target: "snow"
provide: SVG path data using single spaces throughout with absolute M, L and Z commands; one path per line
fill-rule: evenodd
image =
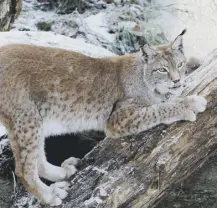
M 7 137 L 6 139 L 4 138 L 0 140 L 0 158 L 2 161 L 1 155 L 5 149 L 5 147 L 9 145 L 9 141 Z M 7 135 L 7 131 L 5 127 L 0 123 L 0 137 L 5 136 L 3 135 Z
M 99 41 L 108 43 L 113 41 L 115 36 L 108 33 L 108 29 L 105 18 L 106 15 L 105 12 L 100 12 L 95 15 L 94 14 L 89 16 L 85 14 L 80 14 L 76 12 L 70 14 L 60 15 L 57 14 L 53 11 L 42 11 L 35 8 L 38 3 L 34 0 L 30 1 L 24 0 L 23 3 L 23 8 L 21 13 L 18 19 L 14 23 L 11 31 L 21 31 L 25 30 L 30 31 L 39 31 L 36 25 L 40 22 L 45 22 L 51 25 L 51 31 L 57 34 L 66 35 L 64 36 L 72 37 L 76 35 L 78 31 L 85 34 L 87 37 L 80 36 L 80 40 L 87 41 L 90 43 L 98 44 L 99 46 Z
M 107 174 L 108 172 L 106 170 L 95 167 L 93 167 L 92 170 L 96 171 L 103 174 Z
M 7 139 L 2 139 L 0 142 L 0 156 L 2 154 L 4 149 L 8 144 L 9 140 Z M 0 134 L 1 136 L 4 135 L 4 133 L 3 135 L 1 131 Z M 3 127 L 2 125 L 1 128 Z
M 36 9 L 37 1 L 33 0 L 29 1 L 23 0 L 23 9 L 18 19 L 13 26 L 12 31 L 27 29 L 31 31 L 38 31 L 36 24 L 43 21 L 48 23 L 52 23 L 51 30 L 56 33 L 72 37 L 76 36 L 78 31 L 85 35 L 78 35 L 79 39 L 99 46 L 105 45 L 110 51 L 119 44 L 125 44 L 114 41 L 118 36 L 118 30 L 124 26 L 129 32 L 136 23 L 140 23 L 144 33 L 150 44 L 151 43 L 156 41 L 153 37 L 157 34 L 165 33 L 168 40 L 172 40 L 186 27 L 188 31 L 184 37 L 184 43 L 186 56 L 189 57 L 194 56 L 203 59 L 217 46 L 217 3 L 212 0 L 208 0 L 204 1 L 200 0 L 155 0 L 150 7 L 143 7 L 132 5 L 129 10 L 128 4 L 116 7 L 112 4 L 107 6 L 107 9 L 96 12 L 88 11 L 83 14 L 74 13 L 65 15 L 59 15 L 54 12 L 56 11 L 43 11 Z M 146 19 L 150 16 L 149 20 L 146 22 L 140 20 L 141 12 Z M 116 31 L 115 35 L 108 32 L 111 28 Z
M 54 47 L 59 48 L 76 51 L 94 57 L 103 57 L 110 56 L 114 55 L 114 54 L 107 50 L 101 47 L 95 46 L 91 44 L 85 43 L 85 41 L 77 39 L 73 39 L 62 35 L 55 34 L 51 32 L 27 32 L 16 31 L 12 32 L 6 32 L 0 33 L 0 46 L 17 43 L 22 44 L 27 44 L 43 46 Z
M 91 197 L 91 198 L 85 201 L 84 204 L 86 207 L 90 206 L 96 202 L 98 204 L 99 204 L 103 202 L 103 200 L 102 200 L 98 197 Z
M 7 131 L 5 127 L 0 123 L 0 136 L 8 134 L 7 133 Z
M 23 0 L 23 9 L 18 19 L 13 26 L 12 31 L 22 30 L 34 31 L 38 31 L 36 24 L 42 22 L 46 23 L 50 26 L 50 30 L 56 33 L 71 37 L 79 38 L 86 41 L 86 42 L 94 44 L 98 46 L 102 46 L 115 53 L 127 53 L 134 51 L 134 47 L 139 48 L 138 43 L 135 43 L 137 36 L 130 37 L 133 33 L 132 29 L 136 24 L 141 23 L 142 33 L 145 33 L 148 42 L 161 42 L 162 36 L 158 37 L 162 30 L 159 25 L 155 25 L 153 21 L 149 22 L 144 22 L 140 19 L 149 15 L 154 16 L 148 7 L 141 6 L 144 2 L 140 5 L 127 3 L 123 5 L 120 1 L 117 6 L 114 4 L 107 5 L 107 8 L 103 10 L 87 10 L 84 14 L 80 14 L 76 11 L 70 14 L 58 15 L 53 11 L 42 11 L 38 9 L 39 5 L 36 0 L 29 1 L 27 0 Z M 161 14 L 158 11 L 157 14 Z M 130 31 L 131 35 L 128 35 Z M 128 40 L 122 40 L 124 39 L 130 39 Z
M 20 208 L 24 206 L 27 206 L 28 204 L 28 208 L 37 208 L 41 207 L 39 203 L 36 199 L 32 194 L 26 192 L 26 196 L 23 196 L 19 198 L 16 198 L 16 200 L 14 206 Z
M 104 188 L 99 188 L 99 194 L 101 197 L 105 197 L 109 195 L 108 194 Z
M 22 3 L 22 10 L 20 14 L 18 19 L 15 21 L 15 25 L 14 23 L 11 31 L 24 30 L 36 31 L 38 30 L 36 26 L 37 23 L 42 21 L 51 22 L 55 20 L 60 16 L 53 11 L 42 11 L 38 9 L 37 9 L 33 6 L 38 3 L 37 2 L 36 0 L 32 0 L 26 1 L 28 0 L 23 0 Z
M 89 29 L 93 31 L 104 38 L 105 39 L 110 42 L 113 42 L 115 38 L 115 35 L 113 34 L 109 34 L 108 32 L 108 28 L 106 20 L 106 16 L 105 12 L 99 12 L 98 14 L 87 17 L 84 21 L 89 28 Z
M 188 30 L 184 37 L 184 42 L 185 52 L 187 57 L 194 56 L 203 59 L 214 50 L 217 46 L 217 3 L 213 0 L 160 0 L 156 1 L 161 5 L 173 5 L 174 10 L 172 12 L 171 9 L 162 11 L 162 16 L 158 20 L 159 24 L 163 27 L 166 32 L 169 39 L 174 39 L 185 27 Z

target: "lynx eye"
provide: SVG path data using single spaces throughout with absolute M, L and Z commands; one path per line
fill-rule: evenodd
M 179 68 L 183 67 L 184 63 L 185 62 L 179 62 L 177 66 L 177 68 Z
M 161 73 L 168 73 L 168 70 L 165 68 L 158 68 L 157 71 L 159 71 Z

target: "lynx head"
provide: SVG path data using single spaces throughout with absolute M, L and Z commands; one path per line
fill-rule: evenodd
M 162 95 L 172 94 L 173 95 L 179 93 L 182 86 L 186 69 L 186 59 L 183 52 L 183 43 L 182 36 L 185 34 L 186 30 L 183 30 L 181 34 L 177 36 L 175 40 L 169 44 L 165 45 L 156 46 L 152 46 L 146 45 L 141 48 L 141 52 L 142 63 L 144 74 L 144 81 L 149 89 L 152 91 Z

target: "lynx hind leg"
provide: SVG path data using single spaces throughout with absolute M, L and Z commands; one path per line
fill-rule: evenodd
M 19 146 L 19 151 L 20 155 L 16 159 L 16 163 L 20 165 L 22 174 L 20 175 L 21 181 L 29 192 L 36 196 L 39 200 L 46 204 L 53 206 L 60 205 L 62 201 L 67 195 L 66 189 L 67 185 L 63 186 L 64 185 L 55 184 L 48 186 L 41 181 L 38 174 L 39 152 L 41 146 L 43 146 L 42 140 L 44 140 L 41 135 L 40 122 L 40 117 L 35 111 L 35 114 L 29 115 L 26 113 L 23 115 L 26 117 L 20 117 L 19 115 L 19 120 L 13 123 L 14 131 L 14 135 Z M 16 153 L 16 145 L 13 148 L 14 153 Z

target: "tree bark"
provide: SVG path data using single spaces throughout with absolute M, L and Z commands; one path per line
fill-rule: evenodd
M 72 180 L 72 185 L 67 198 L 64 202 L 63 207 L 153 207 L 165 196 L 167 191 L 175 184 L 185 179 L 201 166 L 202 166 L 217 147 L 217 63 L 217 51 L 216 49 L 203 65 L 186 78 L 186 86 L 183 92 L 183 96 L 197 94 L 205 96 L 208 101 L 207 110 L 203 113 L 199 114 L 196 122 L 178 122 L 170 126 L 162 125 L 137 135 L 118 139 L 106 138 L 101 142 L 89 153 L 83 158 L 79 166 L 79 171 Z
M 10 30 L 11 26 L 11 25 L 18 16 L 20 14 L 22 6 L 22 0 L 3 0 L 1 1 L 0 2 L 0 31 L 6 31 Z

